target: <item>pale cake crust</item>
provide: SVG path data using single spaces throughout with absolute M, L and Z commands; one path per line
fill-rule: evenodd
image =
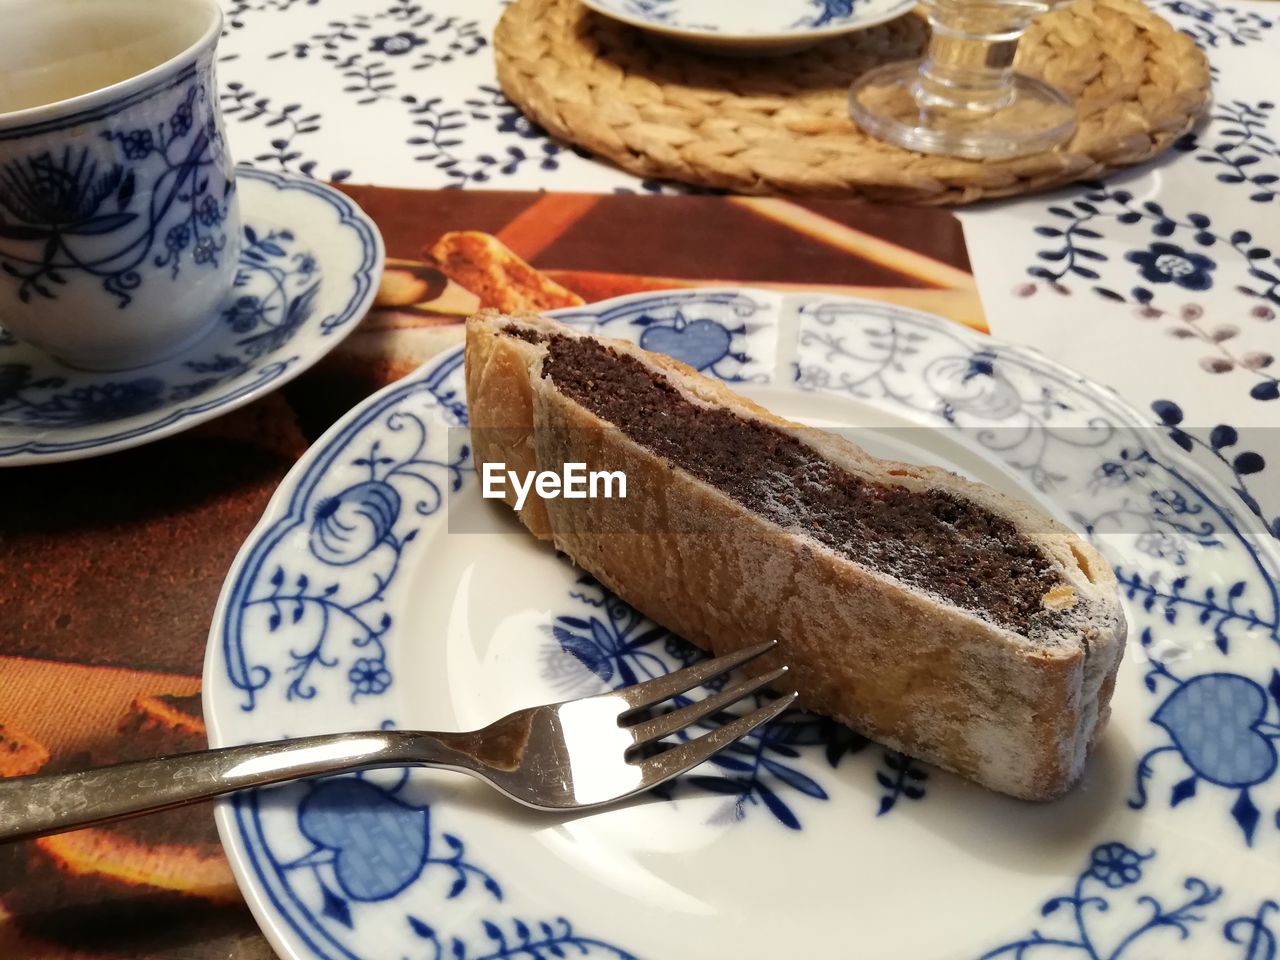
M 716 405 L 790 432 L 828 460 L 875 483 L 947 490 L 1007 519 L 1051 557 L 1071 589 L 1050 591 L 1045 605 L 1063 607 L 1065 628 L 1043 636 L 1022 636 L 851 561 L 797 531 L 784 530 L 636 443 L 565 395 L 540 373 L 546 347 L 502 333 L 510 323 L 570 337 L 582 333 L 537 316 L 508 317 L 487 310 L 467 321 L 466 376 L 476 462 L 501 461 L 511 470 L 557 469 L 567 460 L 627 474 L 627 499 L 541 500 L 531 492 L 520 518 L 535 535 L 548 540 L 627 602 L 688 640 L 718 654 L 777 637 L 780 652 L 752 666 L 758 673 L 785 661 L 803 706 L 841 721 L 873 739 L 1013 796 L 1041 801 L 1062 795 L 1080 776 L 1088 750 L 1104 727 L 1126 630 L 1113 571 L 1091 546 L 1031 506 L 939 469 L 878 460 L 848 441 L 783 420 L 680 363 L 621 341 L 599 339 L 662 374 L 692 402 Z

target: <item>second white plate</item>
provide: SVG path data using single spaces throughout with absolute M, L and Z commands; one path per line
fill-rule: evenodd
M 916 0 L 733 0 L 582 0 L 587 7 L 606 16 L 704 50 L 727 55 L 786 54 L 837 36 L 872 27 L 906 13 L 916 5 Z

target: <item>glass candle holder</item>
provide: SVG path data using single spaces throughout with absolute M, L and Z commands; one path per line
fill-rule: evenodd
M 854 121 L 870 135 L 910 150 L 976 159 L 1005 158 L 1043 151 L 1067 140 L 1076 128 L 1076 109 L 1070 97 L 1051 85 L 1012 70 L 1018 43 L 1032 19 L 1054 7 L 1054 3 L 1035 0 L 925 0 L 932 35 L 924 59 L 886 65 L 867 72 L 850 87 L 849 110 Z

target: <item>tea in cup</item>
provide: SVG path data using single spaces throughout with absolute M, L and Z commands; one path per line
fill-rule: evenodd
M 0 327 L 75 367 L 110 370 L 146 365 L 177 353 L 210 330 L 235 273 L 240 234 L 233 165 L 227 151 L 214 76 L 214 55 L 223 17 L 215 0 L 0 0 L 0 131 Z

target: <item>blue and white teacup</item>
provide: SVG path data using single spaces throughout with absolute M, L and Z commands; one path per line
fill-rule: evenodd
M 0 163 L 0 324 L 13 334 L 77 367 L 116 370 L 150 363 L 176 353 L 208 332 L 235 272 L 240 232 L 232 162 L 227 152 L 214 75 L 214 53 L 223 20 L 217 0 L 0 0 Z

